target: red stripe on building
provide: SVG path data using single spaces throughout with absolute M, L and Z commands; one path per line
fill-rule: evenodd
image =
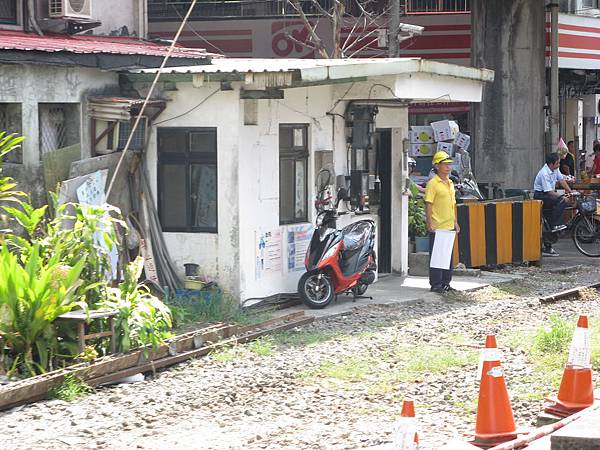
M 231 39 L 227 40 L 211 39 L 205 40 L 184 40 L 186 46 L 196 48 L 203 48 L 210 49 L 210 51 L 221 53 L 221 52 L 228 53 L 251 53 L 253 50 L 253 44 L 251 39 Z
M 579 53 L 573 52 L 563 52 L 559 51 L 559 57 L 568 58 L 587 59 L 600 60 L 600 54 Z
M 420 36 L 403 41 L 400 45 L 401 49 L 420 50 L 432 50 L 455 49 L 459 48 L 464 49 L 471 47 L 471 35 L 436 35 L 434 36 Z
M 471 25 L 469 24 L 465 24 L 463 25 L 425 25 L 425 31 L 455 31 L 459 30 L 470 31 L 471 29 Z
M 424 114 L 447 113 L 451 112 L 460 113 L 465 113 L 470 111 L 470 103 L 441 103 L 437 104 L 433 103 L 413 103 L 415 104 L 410 104 L 408 110 L 409 114 Z
M 559 34 L 559 47 L 562 47 L 578 49 L 595 50 L 600 51 L 600 35 L 597 37 L 581 36 L 565 34 Z
M 184 31 L 181 34 L 181 36 L 194 36 L 198 35 L 205 36 L 251 36 L 253 31 L 249 29 L 247 30 L 206 30 Z M 151 35 L 161 37 L 174 37 L 176 31 L 165 31 L 161 32 L 152 32 Z
M 469 60 L 471 56 L 469 52 L 465 53 L 441 53 L 421 54 L 415 53 L 410 55 L 403 53 L 400 54 L 400 57 L 419 57 L 423 59 L 465 59 Z
M 559 29 L 574 31 L 587 32 L 593 33 L 600 34 L 600 29 L 598 28 L 592 27 L 588 27 L 572 25 L 563 24 L 559 24 Z

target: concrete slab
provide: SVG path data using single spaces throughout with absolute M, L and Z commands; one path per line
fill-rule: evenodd
M 582 450 L 596 450 L 600 449 L 600 408 L 592 411 L 561 429 L 552 434 L 551 439 L 551 450 L 569 450 L 573 449 Z
M 370 286 L 366 294 L 372 298 L 360 298 L 354 301 L 352 295 L 339 295 L 337 301 L 320 310 L 314 310 L 302 305 L 295 306 L 284 310 L 280 314 L 285 314 L 296 311 L 303 311 L 319 320 L 349 313 L 356 308 L 364 308 L 376 305 L 405 304 L 413 304 L 426 301 L 437 301 L 443 299 L 443 295 L 431 293 L 428 278 L 411 276 L 403 277 L 395 275 L 384 275 L 379 277 L 377 282 Z M 523 277 L 517 275 L 503 274 L 498 274 L 490 272 L 481 272 L 480 276 L 462 276 L 453 278 L 452 285 L 456 290 L 465 291 L 480 289 L 489 285 L 514 281 Z

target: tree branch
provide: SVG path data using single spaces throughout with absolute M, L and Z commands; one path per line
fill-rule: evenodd
M 305 26 L 309 32 L 311 41 L 315 44 L 315 48 L 324 59 L 329 59 L 329 56 L 321 40 L 317 34 L 315 30 L 318 23 L 313 27 L 301 7 L 298 0 L 287 0 L 291 5 L 298 13 Z

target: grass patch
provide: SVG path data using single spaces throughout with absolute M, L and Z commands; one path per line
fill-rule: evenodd
M 291 330 L 272 335 L 273 343 L 277 345 L 293 347 L 304 346 L 310 346 L 315 345 L 332 340 L 337 339 L 347 338 L 348 335 L 338 332 L 331 331 L 325 332 L 305 330 Z
M 257 339 L 250 342 L 246 345 L 249 351 L 260 356 L 271 356 L 275 348 L 272 338 L 268 337 L 264 337 Z
M 320 375 L 337 380 L 352 382 L 363 381 L 372 370 L 375 362 L 371 357 L 352 357 L 337 363 L 324 363 L 319 369 Z
M 70 402 L 88 395 L 94 392 L 94 389 L 78 378 L 70 374 L 65 376 L 63 382 L 59 385 L 51 388 L 48 395 L 50 399 L 56 399 Z
M 226 362 L 230 362 L 236 359 L 241 355 L 241 351 L 239 347 L 235 346 L 231 347 L 224 347 L 220 349 L 214 351 L 209 354 L 210 358 L 215 361 L 224 363 Z
M 425 373 L 438 374 L 444 373 L 453 368 L 462 367 L 470 364 L 474 364 L 479 360 L 476 351 L 453 348 L 429 347 L 424 349 L 414 349 L 410 352 L 408 363 L 405 368 L 399 375 L 399 381 L 412 382 L 420 378 L 421 374 Z
M 180 329 L 196 323 L 205 323 L 218 322 L 235 323 L 243 325 L 249 325 L 261 322 L 272 318 L 273 314 L 268 311 L 255 312 L 243 310 L 240 306 L 239 299 L 217 288 L 216 289 L 205 291 L 197 291 L 193 294 L 182 296 L 178 296 L 170 298 L 167 303 L 171 310 L 176 328 Z

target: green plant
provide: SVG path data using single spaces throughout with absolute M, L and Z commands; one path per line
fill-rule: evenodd
M 563 354 L 567 352 L 569 348 L 572 339 L 574 326 L 559 316 L 554 315 L 550 317 L 550 327 L 543 327 L 539 329 L 534 339 L 533 351 L 538 353 L 549 354 Z
M 249 351 L 257 355 L 262 356 L 271 356 L 273 353 L 275 347 L 272 339 L 268 338 L 260 338 L 250 342 L 247 346 Z
M 414 197 L 410 197 L 408 205 L 408 232 L 410 237 L 427 236 L 427 229 L 425 209 L 425 203 L 422 198 Z
M 117 335 L 118 349 L 124 353 L 134 347 L 151 345 L 154 349 L 172 335 L 169 331 L 172 326 L 172 319 L 170 310 L 165 304 L 152 294 L 148 288 L 138 283 L 143 269 L 143 258 L 139 257 L 124 269 L 124 281 L 120 283 L 118 288 L 108 288 L 108 297 L 99 303 L 101 307 L 118 311 L 115 327 Z
M 168 300 L 168 304 L 172 311 L 178 325 L 195 322 L 231 322 L 242 323 L 251 322 L 249 315 L 240 308 L 239 300 L 233 296 L 226 293 L 217 287 L 216 288 L 201 290 L 196 293 L 183 296 L 176 296 Z
M 110 250 L 117 245 L 115 226 L 125 227 L 125 223 L 112 215 L 118 216 L 120 213 L 118 209 L 111 206 L 99 207 L 70 203 L 60 205 L 54 195 L 53 217 L 47 217 L 48 207 L 34 208 L 27 202 L 19 200 L 16 206 L 4 206 L 3 209 L 17 221 L 27 233 L 26 237 L 8 233 L 5 238 L 13 250 L 18 253 L 24 262 L 29 258 L 33 248 L 37 246 L 44 262 L 57 257 L 64 265 L 74 266 L 82 257 L 87 260 L 80 276 L 83 283 L 89 287 L 87 300 L 90 307 L 94 307 L 99 300 L 104 297 L 107 274 L 111 272 Z
M 21 142 L 25 139 L 23 137 L 19 137 L 15 134 L 8 134 L 5 132 L 0 132 L 0 176 L 2 172 L 2 162 L 5 155 L 14 150 L 20 147 Z M 0 201 L 4 202 L 9 201 L 16 201 L 20 197 L 26 195 L 22 192 L 14 190 L 16 184 L 11 177 L 0 177 Z
M 50 399 L 56 399 L 69 402 L 90 394 L 95 390 L 79 378 L 69 374 L 65 376 L 65 377 L 62 383 L 55 387 L 51 388 L 48 395 Z
M 85 309 L 85 303 L 79 300 L 86 293 L 79 280 L 80 275 L 86 262 L 85 257 L 72 267 L 61 264 L 58 254 L 45 263 L 40 254 L 39 246 L 34 246 L 25 264 L 21 264 L 16 255 L 11 253 L 6 245 L 2 245 L 0 252 L 0 336 L 12 355 L 13 362 L 9 372 L 14 372 L 21 366 L 25 374 L 30 375 L 43 372 L 48 369 L 52 352 L 56 349 L 57 341 L 52 324 L 59 316 L 78 306 Z

